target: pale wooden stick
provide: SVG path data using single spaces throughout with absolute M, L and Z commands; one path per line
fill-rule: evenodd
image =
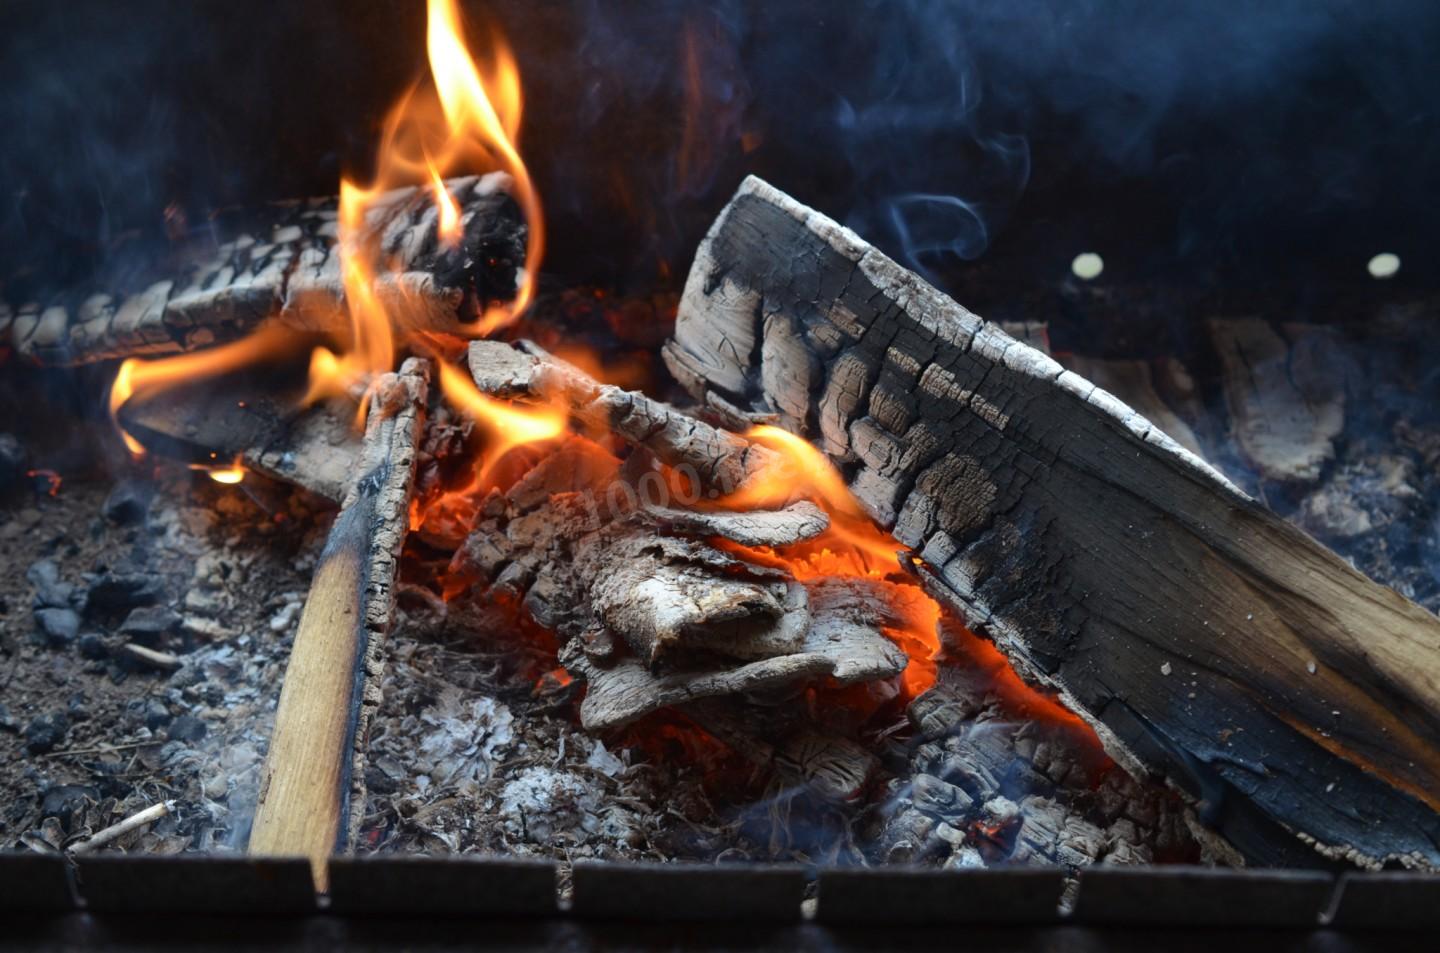
M 98 832 L 88 839 L 69 848 L 69 852 L 73 854 L 86 853 L 111 842 L 133 831 L 146 826 L 168 815 L 174 808 L 176 801 L 167 800 L 151 806 L 128 817 Z
M 268 754 L 262 770 L 259 796 L 248 848 L 251 854 L 301 856 L 309 858 L 318 890 L 328 889 L 327 858 L 347 848 L 364 805 L 363 764 L 370 714 L 378 704 L 383 645 L 393 612 L 395 568 L 406 531 L 416 452 L 428 392 L 428 363 L 413 358 L 396 374 L 381 381 L 372 400 L 365 442 L 351 492 L 334 524 L 316 570 L 287 668 Z

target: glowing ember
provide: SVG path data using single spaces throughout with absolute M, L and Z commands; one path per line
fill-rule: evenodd
M 45 494 L 53 498 L 58 496 L 62 483 L 62 478 L 55 470 L 43 469 L 31 469 L 26 471 L 26 476 L 38 484 L 43 482 Z
M 192 464 L 190 469 L 205 472 L 214 482 L 226 485 L 234 485 L 243 482 L 247 471 L 244 467 L 240 456 L 238 454 L 229 465 L 201 464 Z

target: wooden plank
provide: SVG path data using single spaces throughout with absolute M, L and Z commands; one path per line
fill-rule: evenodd
M 1440 864 L 1440 619 L 1374 582 L 1254 501 L 1117 399 L 977 317 L 827 218 L 752 177 L 721 214 L 696 255 L 665 357 L 676 378 L 712 409 L 774 420 L 813 439 L 838 464 L 870 513 L 916 554 L 929 587 L 998 643 L 1025 677 L 1056 692 L 1097 729 L 1110 752 L 1134 773 L 1161 772 L 1190 794 L 1198 814 L 1254 860 L 1301 862 L 1300 842 L 1358 863 Z M 765 368 L 773 360 L 792 370 L 784 382 Z
M 397 375 L 388 375 L 377 386 L 371 404 L 364 446 L 353 483 L 316 568 L 287 669 L 266 760 L 262 769 L 259 798 L 249 843 L 250 854 L 308 857 L 319 890 L 327 888 L 327 858 L 348 848 L 364 805 L 364 760 L 370 717 L 378 703 L 384 645 L 394 608 L 394 584 L 399 552 L 408 528 L 408 509 L 428 389 L 428 363 L 410 358 Z

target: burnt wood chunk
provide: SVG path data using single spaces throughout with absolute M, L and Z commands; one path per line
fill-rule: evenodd
M 1118 399 L 972 314 L 838 225 L 752 177 L 721 213 L 696 255 L 665 357 L 676 378 L 709 407 L 771 420 L 815 440 L 846 475 L 859 500 L 914 553 L 930 589 L 996 642 L 1026 678 L 1051 689 L 1096 727 L 1111 754 L 1135 773 L 1159 771 L 1187 793 L 1203 818 L 1255 861 L 1293 855 L 1300 842 L 1358 863 L 1440 864 L 1440 619 L 1363 575 L 1257 503 Z
M 99 276 L 97 291 L 65 295 L 50 303 L 11 302 L 0 311 L 0 346 L 7 342 L 24 358 L 44 365 L 67 365 L 124 357 L 157 357 L 176 354 L 243 337 L 268 320 L 298 331 L 347 334 L 346 304 L 338 249 L 338 201 L 331 197 L 275 204 L 250 215 L 221 217 L 199 236 L 138 269 L 132 267 Z M 383 196 L 368 207 L 365 239 L 378 245 L 381 267 L 373 282 L 376 298 L 409 329 L 455 332 L 482 316 L 486 303 L 513 297 L 517 271 L 523 264 L 527 229 L 504 172 L 448 180 L 447 187 L 461 213 L 463 238 L 453 246 L 439 240 L 434 193 L 429 185 L 399 189 Z
M 146 400 L 131 400 L 118 411 L 119 423 L 146 447 L 162 455 L 198 465 L 228 465 L 238 458 L 247 469 L 302 487 L 337 504 L 342 501 L 362 442 L 353 411 L 330 402 L 304 407 L 305 367 L 300 365 L 277 372 L 270 368 L 251 369 L 178 387 Z
M 1326 329 L 1290 326 L 1280 331 L 1260 319 L 1213 319 L 1207 322 L 1212 344 L 1222 363 L 1226 403 L 1236 445 L 1263 479 L 1309 483 L 1319 479 L 1323 465 L 1334 458 L 1334 441 L 1344 428 L 1345 404 L 1344 382 L 1331 352 L 1333 346 Z
M 385 645 L 394 612 L 397 563 L 407 530 L 417 450 L 427 402 L 429 363 L 412 357 L 397 374 L 383 375 L 373 389 L 364 442 L 344 501 L 318 563 L 288 663 L 266 760 L 262 769 L 258 801 L 248 849 L 251 854 L 308 857 L 319 889 L 326 889 L 327 857 L 350 849 L 365 803 L 364 769 L 370 719 L 379 704 Z

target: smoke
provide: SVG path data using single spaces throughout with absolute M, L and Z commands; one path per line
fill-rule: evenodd
M 527 105 L 522 141 L 555 225 L 552 266 L 573 279 L 654 279 L 660 263 L 681 274 L 702 231 L 745 173 L 760 173 L 929 274 L 980 255 L 1026 259 L 1034 246 L 1125 241 L 1170 264 L 1233 267 L 1315 260 L 1317 249 L 1391 251 L 1422 268 L 1440 245 L 1428 205 L 1440 192 L 1440 78 L 1429 53 L 1440 39 L 1440 8 L 1428 4 L 1302 0 L 1223 6 L 1196 0 L 949 0 L 823 0 L 535 4 L 518 0 L 466 3 L 472 24 L 492 19 L 508 34 L 522 69 Z M 365 166 L 384 110 L 423 67 L 423 5 L 390 0 L 361 5 L 305 0 L 242 12 L 232 3 L 13 3 L 4 45 L 0 153 L 0 282 L 27 268 L 71 278 L 98 263 L 124 234 L 162 235 L 164 208 L 177 204 L 198 224 L 210 208 L 333 191 L 340 171 Z

